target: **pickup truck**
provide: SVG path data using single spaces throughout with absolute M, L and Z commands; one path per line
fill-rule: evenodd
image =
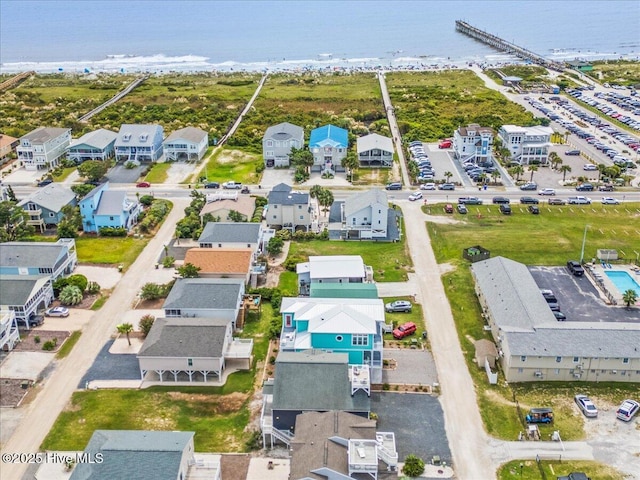
M 227 181 L 222 184 L 222 188 L 225 189 L 235 189 L 239 190 L 242 189 L 242 183 L 237 182 L 233 181 Z
M 585 473 L 581 472 L 572 472 L 565 476 L 561 476 L 555 477 L 559 480 L 590 480 L 590 476 L 589 478 Z
M 473 205 L 482 205 L 482 202 L 483 203 L 481 199 L 477 197 L 459 197 L 458 199 L 458 203 L 460 204 Z
M 568 204 L 591 204 L 591 199 L 587 197 L 581 196 L 577 196 L 573 197 L 569 197 L 568 200 Z

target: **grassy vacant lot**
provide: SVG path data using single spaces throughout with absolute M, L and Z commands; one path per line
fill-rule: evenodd
M 572 401 L 575 385 L 557 382 L 513 385 L 487 385 L 485 372 L 474 363 L 474 339 L 491 338 L 489 333 L 483 330 L 483 322 L 468 263 L 461 258 L 462 249 L 479 243 L 490 250 L 493 256 L 501 255 L 528 264 L 553 265 L 563 264 L 569 256 L 579 258 L 585 222 L 590 224 L 585 252 L 586 257 L 594 255 L 597 248 L 611 248 L 631 252 L 638 246 L 638 224 L 628 220 L 638 217 L 638 204 L 627 204 L 625 208 L 595 205 L 583 209 L 574 207 L 572 213 L 566 206 L 556 210 L 543 206 L 538 217 L 520 211 L 520 206 L 515 206 L 512 217 L 501 216 L 495 206 L 471 207 L 470 213 L 461 223 L 453 225 L 427 223 L 427 227 L 438 263 L 451 263 L 456 268 L 443 276 L 443 284 L 452 309 L 461 346 L 472 377 L 476 385 L 481 415 L 488 433 L 499 438 L 515 440 L 523 427 L 519 420 L 513 399 L 515 395 L 523 410 L 538 406 L 550 406 L 554 408 L 556 421 L 554 427 L 540 426 L 542 436 L 548 435 L 554 429 L 560 429 L 565 440 L 583 439 L 583 417 L 573 408 Z M 613 384 L 587 384 L 581 388 L 596 401 L 600 400 L 615 404 L 627 396 L 637 385 Z M 478 210 L 482 216 L 477 218 Z
M 586 473 L 589 478 L 596 480 L 621 480 L 626 476 L 609 466 L 604 464 L 592 461 L 542 460 L 540 464 L 548 479 L 552 479 L 577 471 Z M 534 460 L 515 460 L 505 464 L 498 470 L 497 474 L 498 480 L 539 480 L 543 478 L 540 472 L 540 468 Z
M 635 259 L 634 249 L 638 251 L 640 234 L 640 203 L 627 203 L 621 206 L 594 204 L 586 206 L 553 206 L 541 205 L 541 212 L 539 216 L 530 215 L 522 205 L 514 205 L 512 216 L 503 216 L 495 205 L 472 206 L 460 224 L 450 225 L 429 223 L 428 228 L 438 262 L 442 263 L 460 258 L 463 248 L 479 244 L 490 250 L 493 256 L 501 255 L 529 265 L 562 265 L 570 258 L 580 259 L 580 255 L 585 225 L 588 225 L 585 249 L 585 258 L 595 257 L 597 249 L 607 248 L 625 252 L 629 258 Z
M 279 282 L 278 287 L 282 293 L 283 296 L 297 296 L 298 290 L 298 280 L 296 272 L 286 270 L 282 272 L 279 277 Z
M 199 127 L 209 132 L 211 138 L 220 138 L 228 129 L 254 93 L 261 75 L 245 73 L 225 74 L 204 73 L 163 75 L 150 78 L 123 99 L 91 119 L 91 128 L 103 127 L 117 130 L 122 123 L 155 123 L 163 125 L 166 134 L 189 125 Z
M 268 350 L 269 339 L 268 332 L 273 314 L 273 309 L 270 303 L 263 300 L 260 314 L 253 312 L 248 313 L 243 329 L 242 333 L 238 335 L 241 338 L 254 338 L 253 354 L 255 362 L 260 362 L 265 360 Z
M 149 172 L 144 178 L 145 181 L 156 184 L 159 183 L 164 183 L 168 176 L 168 171 L 171 167 L 171 163 L 167 162 L 161 163 L 154 163 Z
M 361 255 L 365 264 L 373 267 L 375 282 L 390 282 L 407 281 L 407 272 L 412 270 L 412 262 L 405 242 L 387 243 L 335 241 L 327 241 L 316 240 L 305 242 L 298 242 L 292 241 L 288 255 L 301 257 L 301 261 L 307 261 L 309 255 Z
M 54 181 L 59 182 L 66 180 L 69 175 L 75 171 L 76 171 L 76 167 L 68 167 L 60 170 L 60 174 L 59 175 L 53 174 L 53 177 Z
M 602 83 L 606 83 L 622 85 L 636 85 L 640 84 L 640 62 L 636 61 L 620 60 L 612 61 L 598 61 L 592 62 L 593 70 L 587 74 Z
M 363 133 L 370 129 L 384 134 L 389 132 L 384 110 L 378 81 L 374 74 L 283 74 L 270 75 L 252 109 L 228 143 L 232 146 L 244 147 L 256 153 L 260 153 L 262 136 L 268 127 L 286 121 L 304 127 L 307 140 L 311 129 L 330 123 L 349 129 L 351 133 Z
M 258 184 L 260 179 L 260 174 L 256 173 L 256 167 L 263 163 L 261 155 L 246 152 L 239 150 L 233 150 L 226 147 L 215 152 L 207 162 L 206 168 L 201 171 L 201 175 L 206 175 L 208 181 L 214 181 L 220 183 L 231 180 L 251 184 Z
M 35 75 L 24 81 L 19 86 L 4 93 L 1 102 L 3 114 L 0 118 L 0 131 L 12 136 L 19 137 L 40 126 L 61 127 L 73 128 L 73 134 L 76 136 L 92 129 L 88 126 L 78 123 L 76 119 L 106 101 L 136 78 L 131 75 L 108 75 L 98 74 L 97 78 L 70 74 L 50 74 L 48 75 Z M 116 130 L 121 125 L 117 124 Z
M 78 259 L 80 263 L 97 264 L 122 264 L 126 270 L 135 260 L 150 240 L 150 238 L 116 237 L 105 237 L 83 236 L 75 239 L 76 243 Z
M 452 136 L 455 129 L 470 123 L 475 123 L 497 129 L 504 124 L 532 125 L 537 123 L 532 114 L 526 111 L 523 107 L 511 102 L 498 92 L 485 87 L 483 82 L 473 72 L 465 70 L 451 70 L 438 72 L 396 72 L 386 74 L 386 81 L 401 131 L 407 140 L 433 141 L 440 138 Z
M 245 443 L 251 435 L 243 430 L 249 421 L 248 403 L 253 381 L 253 372 L 239 372 L 231 375 L 224 387 L 154 387 L 143 390 L 111 390 L 83 391 L 74 393 L 69 406 L 61 413 L 41 446 L 46 450 L 83 450 L 95 429 L 138 429 L 195 431 L 195 447 L 197 451 L 238 452 L 245 451 Z

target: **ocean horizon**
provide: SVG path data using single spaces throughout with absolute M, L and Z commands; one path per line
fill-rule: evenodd
M 552 60 L 640 59 L 640 2 L 633 0 L 596 1 L 544 1 L 515 0 L 493 1 L 375 1 L 371 0 L 329 1 L 175 1 L 152 0 L 133 2 L 120 0 L 94 1 L 3 0 L 0 4 L 0 73 L 8 74 L 31 70 L 44 73 L 212 71 L 280 71 L 299 70 L 405 68 L 418 69 L 474 62 L 487 65 L 520 62 L 516 57 L 496 50 L 455 31 L 455 20 L 462 20 Z

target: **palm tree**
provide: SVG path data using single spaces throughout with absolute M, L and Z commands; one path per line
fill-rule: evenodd
M 630 308 L 631 305 L 636 303 L 638 299 L 638 295 L 634 289 L 627 289 L 623 294 L 623 300 L 625 303 L 627 308 Z
M 516 177 L 516 181 L 518 181 L 520 180 L 520 176 L 524 173 L 524 169 L 521 165 L 517 165 L 513 167 L 512 168 L 513 175 L 514 173 Z
M 538 166 L 536 165 L 529 165 L 528 167 L 528 171 L 531 172 L 530 181 L 531 182 L 533 181 L 533 177 L 535 172 L 538 171 Z
M 351 177 L 351 181 L 354 172 L 360 165 L 358 157 L 356 153 L 352 151 L 349 151 L 346 157 L 342 159 L 341 163 L 344 168 L 348 169 L 349 174 Z
M 605 164 L 600 163 L 600 164 L 597 165 L 598 173 L 598 183 L 599 183 L 604 172 L 607 167 Z
M 572 171 L 572 168 L 568 165 L 562 165 L 560 168 L 560 170 L 563 174 L 563 182 L 565 181 L 567 173 Z
M 323 189 L 321 186 L 316 184 L 317 185 L 312 186 L 310 190 L 309 194 L 311 198 L 318 198 L 318 196 Z
M 493 180 L 494 184 L 497 184 L 497 181 L 501 176 L 500 172 L 496 170 L 496 171 L 491 172 L 491 177 Z
M 445 179 L 446 177 L 446 182 L 448 183 L 453 175 L 454 174 L 449 171 L 445 171 L 444 173 Z
M 118 333 L 122 334 L 126 334 L 126 336 L 129 346 L 131 346 L 131 343 L 129 335 L 133 330 L 133 325 L 129 323 L 123 323 L 116 326 Z
M 321 193 L 318 196 L 318 202 L 321 207 L 323 207 L 325 214 L 329 211 L 328 210 L 334 201 L 334 197 L 332 192 L 328 189 L 322 189 Z
M 564 135 L 565 137 L 565 143 L 569 142 L 568 141 L 568 139 L 571 133 L 570 131 L 565 131 Z
M 562 164 L 562 160 L 556 152 L 551 152 L 549 155 L 549 160 L 551 164 L 553 169 L 557 169 L 558 164 Z

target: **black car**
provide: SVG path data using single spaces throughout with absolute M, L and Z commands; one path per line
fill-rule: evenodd
M 47 178 L 37 183 L 38 188 L 39 187 L 43 187 L 53 183 L 53 179 L 51 178 Z
M 211 189 L 216 189 L 220 188 L 220 184 L 217 182 L 209 182 L 204 185 L 204 188 Z
M 402 190 L 402 184 L 398 182 L 394 182 L 386 185 L 385 189 L 388 190 Z
M 535 205 L 539 204 L 539 200 L 537 198 L 533 197 L 521 197 L 520 199 L 520 203 L 523 204 L 531 204 Z
M 536 190 L 538 189 L 538 185 L 535 183 L 530 182 L 525 184 L 520 187 L 520 190 L 526 191 L 527 190 Z
M 576 188 L 576 191 L 592 191 L 594 190 L 594 186 L 592 184 L 588 183 L 584 183 L 580 185 L 579 184 Z
M 493 197 L 492 202 L 494 204 L 510 204 L 510 200 L 508 198 L 504 197 Z
M 567 262 L 567 267 L 570 272 L 575 276 L 581 276 L 584 274 L 584 270 L 582 266 L 579 262 L 571 260 Z
M 512 211 L 510 205 L 508 204 L 501 204 L 499 208 L 500 212 L 505 215 L 511 215 Z
M 528 207 L 528 211 L 532 214 L 537 215 L 540 213 L 539 207 L 536 205 L 529 205 Z
M 559 311 L 553 311 L 553 313 L 558 321 L 565 321 L 566 319 L 566 315 L 563 313 Z

